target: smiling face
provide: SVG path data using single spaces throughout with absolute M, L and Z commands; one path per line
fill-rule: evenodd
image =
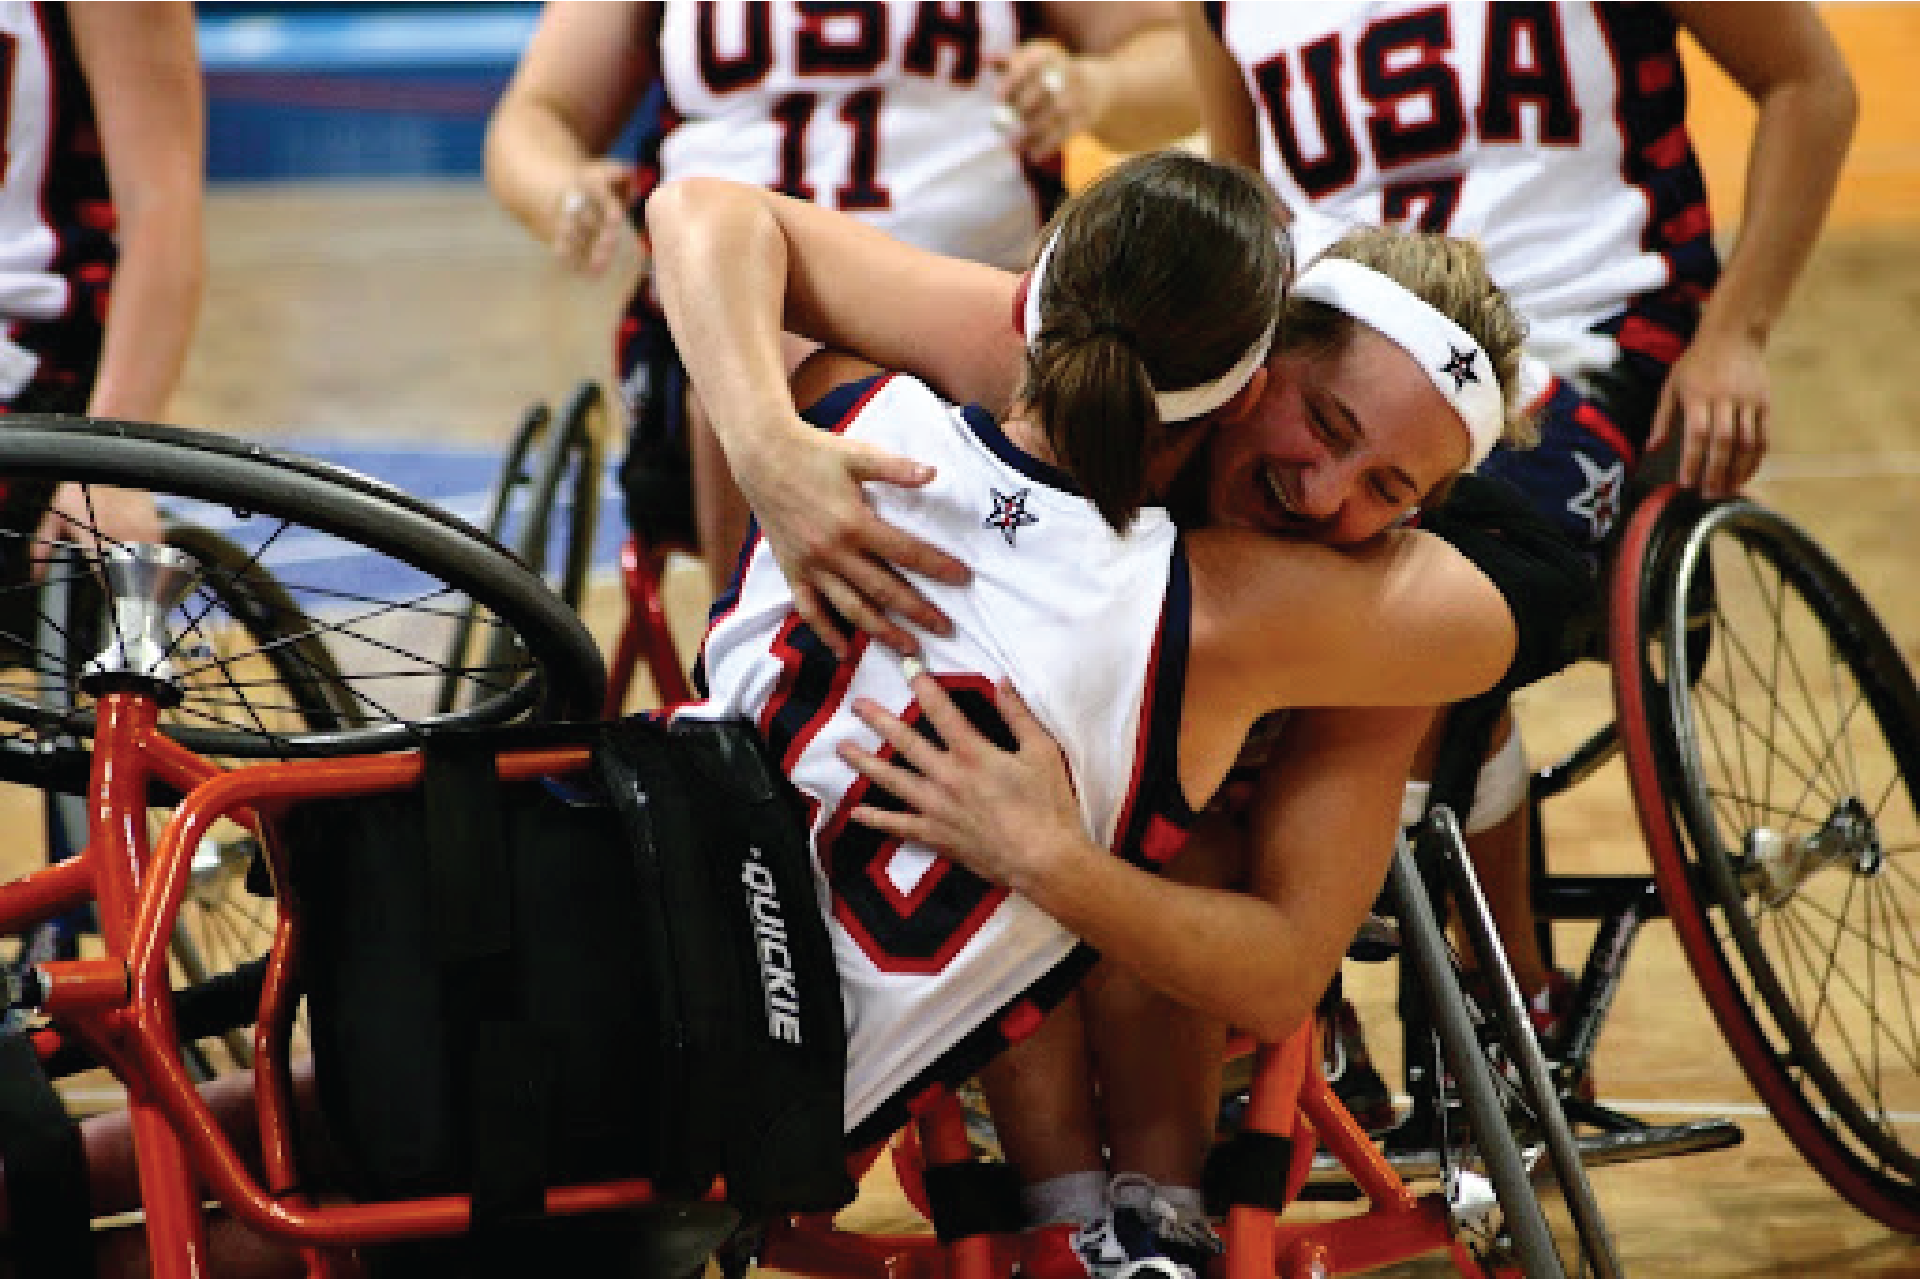
M 1464 425 L 1436 386 L 1405 350 L 1366 325 L 1355 325 L 1343 351 L 1331 356 L 1279 352 L 1268 360 L 1265 393 L 1241 422 L 1214 435 L 1209 465 L 1208 522 L 1250 528 L 1339 545 L 1360 543 L 1387 529 L 1466 464 L 1470 451 Z

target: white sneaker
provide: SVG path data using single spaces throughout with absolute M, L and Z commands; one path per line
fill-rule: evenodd
M 1154 1180 L 1133 1172 L 1114 1176 L 1109 1186 L 1113 1234 L 1128 1260 L 1113 1276 L 1191 1278 L 1201 1274 L 1210 1260 L 1224 1251 L 1224 1244 L 1208 1218 L 1202 1213 L 1177 1207 L 1161 1194 Z

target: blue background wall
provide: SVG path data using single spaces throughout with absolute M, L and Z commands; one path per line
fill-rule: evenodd
M 199 5 L 199 40 L 208 93 L 208 173 L 212 182 L 354 178 L 478 177 L 486 117 L 504 86 L 537 18 L 538 4 L 388 3 L 215 3 Z

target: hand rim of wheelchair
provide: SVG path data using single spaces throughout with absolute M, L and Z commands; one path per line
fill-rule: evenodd
M 1706 505 L 1672 488 L 1654 493 L 1634 514 L 1622 542 L 1622 563 L 1613 580 L 1613 676 L 1630 781 L 1663 901 L 1710 1007 L 1743 1070 L 1794 1145 L 1834 1190 L 1864 1213 L 1898 1230 L 1920 1231 L 1920 1162 L 1877 1123 L 1847 1085 L 1779 979 L 1749 909 L 1754 897 L 1734 863 L 1746 853 L 1725 847 L 1702 765 L 1692 709 L 1700 657 L 1687 646 L 1685 620 L 1710 540 L 1724 532 L 1779 576 L 1778 590 L 1808 611 L 1856 683 L 1859 696 L 1896 761 L 1897 780 L 1911 804 L 1916 773 L 1920 694 L 1885 629 L 1841 568 L 1790 520 L 1746 499 Z
M 494 685 L 490 696 L 458 711 L 411 716 L 374 714 L 366 723 L 272 738 L 242 729 L 182 727 L 169 732 L 181 744 L 202 753 L 240 758 L 347 755 L 405 748 L 436 729 L 493 723 L 524 716 L 564 719 L 593 717 L 603 697 L 605 673 L 598 647 L 575 613 L 497 542 L 442 509 L 356 472 L 297 454 L 205 431 L 110 420 L 17 414 L 0 434 L 0 475 L 136 488 L 217 505 L 324 534 L 430 576 L 442 589 L 481 602 L 530 656 L 525 669 Z M 58 753 L 61 736 L 85 737 L 93 730 L 90 710 L 74 711 L 0 690 L 0 717 L 37 729 L 42 740 L 0 739 L 0 750 L 31 778 L 36 758 Z M 362 676 L 346 671 L 342 679 L 350 688 Z

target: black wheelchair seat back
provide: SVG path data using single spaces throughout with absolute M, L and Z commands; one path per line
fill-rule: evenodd
M 303 803 L 288 818 L 318 1090 L 330 1132 L 346 1156 L 353 1196 L 383 1200 L 451 1192 L 471 1193 L 476 1233 L 537 1218 L 550 1186 L 648 1176 L 666 1194 L 698 1199 L 722 1176 L 732 1205 L 746 1212 L 837 1209 L 854 1197 L 842 1142 L 845 1038 L 831 946 L 814 897 L 807 842 L 795 797 L 745 724 L 676 724 L 636 716 L 613 724 L 433 734 L 420 786 L 397 793 Z M 563 780 L 500 781 L 498 753 L 558 738 L 592 745 L 590 774 Z

